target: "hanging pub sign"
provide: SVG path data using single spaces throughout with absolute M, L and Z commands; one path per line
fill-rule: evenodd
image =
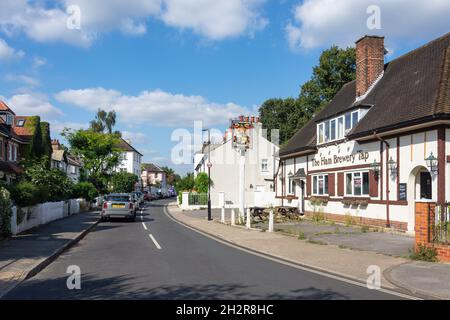
M 249 117 L 245 117 L 241 116 L 239 119 L 235 119 L 231 121 L 231 125 L 233 141 L 233 147 L 238 149 L 245 150 L 249 149 L 252 146 L 250 145 L 251 139 L 251 134 L 253 126 L 253 123 L 251 122 Z

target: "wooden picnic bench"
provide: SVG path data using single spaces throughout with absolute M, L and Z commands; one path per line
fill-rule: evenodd
M 263 207 L 251 207 L 250 210 L 250 214 L 254 217 L 258 217 L 261 219 L 259 220 L 264 220 L 265 212 L 264 213 L 265 208 Z
M 284 216 L 290 217 L 299 215 L 299 213 L 298 208 L 294 207 L 284 206 L 279 206 L 281 207 L 276 207 L 278 213 Z

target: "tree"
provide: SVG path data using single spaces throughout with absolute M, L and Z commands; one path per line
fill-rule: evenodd
M 47 165 L 47 167 L 50 168 L 51 162 L 52 150 L 50 134 L 50 126 L 48 122 L 41 122 L 40 125 L 41 131 L 41 135 L 42 155 L 48 160 Z
M 187 191 L 191 191 L 194 187 L 195 184 L 194 179 L 194 174 L 192 173 L 187 173 L 186 176 L 185 176 L 178 181 L 175 186 L 177 192 Z
M 105 132 L 105 129 L 107 133 L 112 134 L 113 127 L 115 126 L 116 122 L 116 114 L 114 110 L 109 112 L 107 112 L 101 109 L 98 109 L 94 120 L 91 120 L 90 125 L 90 127 L 93 131 L 98 132 Z
M 166 181 L 168 185 L 174 185 L 177 181 L 181 179 L 181 178 L 178 174 L 177 175 L 173 169 L 166 166 L 160 168 L 165 172 L 166 176 Z
M 131 192 L 135 190 L 135 185 L 139 180 L 138 176 L 134 174 L 126 172 L 117 172 L 119 173 L 114 173 L 112 176 L 112 182 L 113 190 L 114 192 L 125 193 Z
M 295 133 L 299 129 L 309 121 L 314 114 L 321 110 L 321 108 L 329 102 L 342 87 L 346 83 L 355 79 L 356 61 L 355 48 L 341 49 L 333 45 L 330 49 L 323 51 L 319 59 L 319 64 L 313 68 L 312 78 L 301 86 L 299 97 L 296 99 L 292 98 L 282 99 L 269 99 L 262 104 L 259 110 L 260 117 L 264 127 L 268 130 L 269 136 L 272 129 L 280 129 L 279 137 L 281 145 L 287 142 Z
M 90 202 L 94 200 L 94 198 L 98 196 L 98 192 L 94 185 L 92 183 L 88 182 L 80 182 L 76 184 L 73 187 L 72 197 L 79 198 L 83 198 Z
M 45 190 L 47 194 L 47 199 L 42 199 L 43 202 L 48 199 L 50 201 L 61 201 L 69 198 L 72 192 L 73 182 L 68 178 L 66 174 L 60 170 L 55 168 L 49 169 L 47 166 L 48 160 L 44 158 L 37 160 L 28 160 L 24 162 L 25 172 L 23 176 L 23 181 L 25 181 L 35 185 L 40 188 Z
M 66 139 L 70 145 L 70 153 L 80 158 L 83 162 L 84 167 L 88 173 L 88 181 L 92 182 L 100 192 L 105 192 L 110 175 L 113 170 L 120 162 L 119 158 L 120 154 L 120 150 L 116 147 L 119 142 L 119 137 L 115 134 L 104 133 L 91 130 L 93 129 L 72 131 L 69 129 L 65 128 L 62 134 Z
M 195 179 L 194 184 L 195 189 L 200 193 L 207 193 L 208 191 L 210 178 L 209 177 L 206 173 L 202 172 L 203 173 L 199 173 Z M 211 181 L 211 185 L 213 185 L 212 179 Z

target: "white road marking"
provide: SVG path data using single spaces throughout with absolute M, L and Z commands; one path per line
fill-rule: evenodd
M 148 230 L 144 222 L 142 222 L 142 224 L 145 230 Z
M 326 277 L 337 280 L 354 285 L 362 287 L 367 288 L 366 284 L 364 284 L 356 280 L 353 280 L 346 277 L 333 274 L 327 272 L 327 270 L 320 271 L 317 267 L 313 268 L 309 268 L 307 265 L 303 266 L 283 260 L 277 259 L 277 257 L 269 256 L 263 253 L 258 252 L 238 246 L 234 245 L 228 241 L 220 239 L 207 233 L 203 232 L 177 220 L 168 213 L 167 206 L 163 207 L 163 211 L 168 218 L 180 225 L 185 227 L 206 237 L 228 246 L 247 253 L 276 262 L 301 270 L 317 274 Z M 386 293 L 407 299 L 414 300 L 424 300 L 421 298 L 402 293 L 394 291 L 389 289 L 382 288 L 377 290 L 378 291 Z
M 162 249 L 158 242 L 156 240 L 151 233 L 150 235 L 149 233 L 149 236 L 154 243 L 157 248 L 157 249 L 161 250 Z

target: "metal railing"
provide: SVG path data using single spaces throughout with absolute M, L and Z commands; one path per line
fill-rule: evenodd
M 431 232 L 431 237 L 432 237 L 431 241 L 435 243 L 446 244 L 450 244 L 450 203 L 446 202 L 445 204 L 441 205 L 437 205 L 435 210 L 434 217 L 434 221 L 430 221 L 430 225 L 432 229 Z
M 190 193 L 189 196 L 189 205 L 197 205 L 206 206 L 208 203 L 208 194 L 206 193 Z

